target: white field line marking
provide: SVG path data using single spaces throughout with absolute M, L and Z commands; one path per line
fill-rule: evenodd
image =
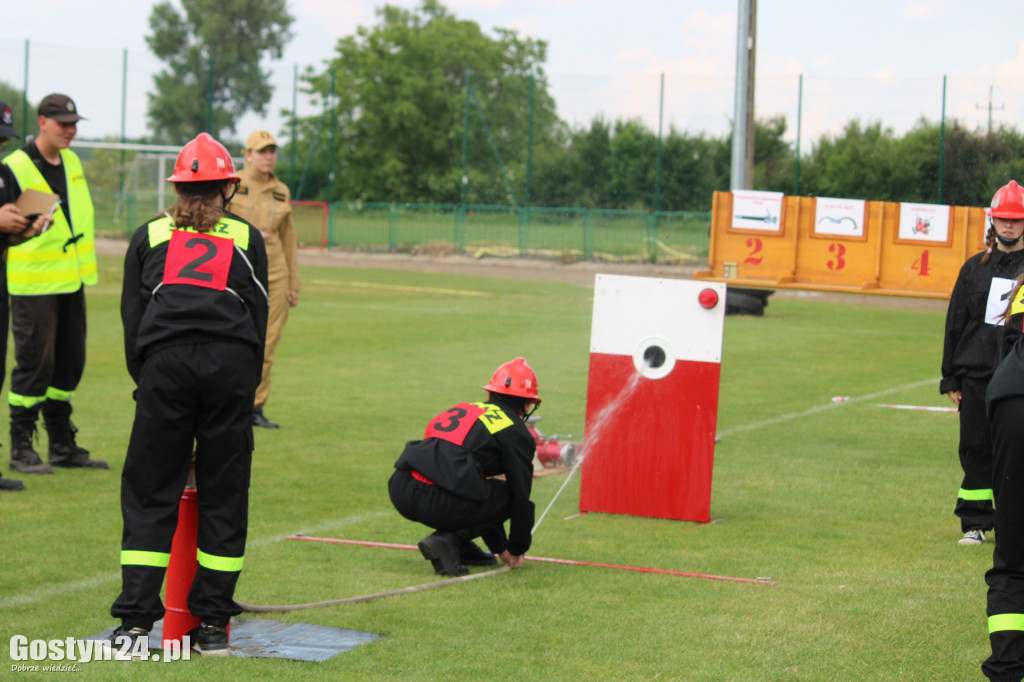
M 120 570 L 80 580 L 52 585 L 32 592 L 7 597 L 0 599 L 0 609 L 31 603 L 54 597 L 91 589 L 119 580 L 121 576 Z M 353 525 L 395 513 L 392 509 L 375 511 L 323 522 L 297 532 L 307 534 L 316 534 L 328 530 Z M 247 550 L 282 541 L 293 533 L 276 535 L 258 539 L 247 543 Z
M 312 283 L 321 285 L 373 289 L 410 293 L 425 293 L 458 295 L 476 297 L 489 297 L 489 293 L 471 290 L 424 287 L 409 285 L 397 285 L 354 281 L 312 280 Z
M 814 415 L 824 411 L 839 408 L 849 404 L 874 400 L 886 395 L 917 388 L 938 382 L 940 378 L 934 378 L 857 397 L 852 397 L 848 400 L 839 402 L 832 402 L 811 408 L 803 411 L 780 416 L 754 423 L 738 426 L 719 432 L 718 437 L 727 437 L 740 432 L 762 428 L 780 423 Z

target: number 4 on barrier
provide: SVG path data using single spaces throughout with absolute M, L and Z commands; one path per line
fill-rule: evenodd
M 929 250 L 925 249 L 922 252 L 920 257 L 912 263 L 911 270 L 918 270 L 918 276 L 926 277 L 930 276 L 929 263 Z

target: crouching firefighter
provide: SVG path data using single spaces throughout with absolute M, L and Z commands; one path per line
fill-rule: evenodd
M 431 560 L 436 574 L 454 576 L 468 574 L 467 565 L 493 565 L 497 554 L 504 565 L 520 569 L 524 564 L 534 522 L 534 504 L 530 501 L 535 443 L 526 426 L 526 419 L 540 403 L 536 375 L 522 357 L 502 364 L 484 388 L 489 394 L 487 402 L 459 403 L 429 421 L 423 439 L 407 442 L 388 484 L 391 501 L 402 516 L 436 530 L 417 544 L 425 559 Z M 471 541 L 479 536 L 492 553 L 484 552 Z M 510 521 L 508 536 L 503 525 L 506 520 Z
M 123 532 L 120 559 L 123 588 L 109 612 L 121 621 L 111 640 L 144 638 L 164 612 L 159 592 L 169 561 L 179 502 L 189 474 L 193 452 L 198 503 L 197 570 L 187 599 L 188 610 L 202 621 L 191 641 L 202 654 L 227 655 L 229 618 L 241 612 L 232 597 L 242 567 L 247 533 L 248 496 L 253 445 L 252 404 L 261 375 L 268 314 L 266 249 L 261 234 L 255 227 L 223 209 L 239 180 L 227 149 L 205 132 L 182 148 L 169 181 L 174 183 L 178 198 L 169 212 L 139 227 L 126 252 L 121 306 L 127 368 L 136 385 L 136 410 L 121 482 Z

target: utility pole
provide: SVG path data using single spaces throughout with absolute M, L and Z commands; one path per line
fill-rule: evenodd
M 990 85 L 990 90 L 988 106 L 987 105 L 988 113 L 988 136 L 991 137 L 992 133 L 992 119 L 993 105 L 992 100 L 993 90 L 993 86 Z M 999 107 L 995 110 L 1001 110 L 1005 109 L 1005 103 Z M 985 108 L 981 105 L 976 104 L 976 109 L 982 109 Z
M 735 86 L 735 108 L 730 181 L 731 189 L 751 189 L 753 182 L 754 129 L 754 81 L 756 18 L 756 0 L 739 0 L 737 43 L 737 60 Z

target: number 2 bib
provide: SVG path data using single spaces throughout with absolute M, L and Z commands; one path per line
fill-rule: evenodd
M 225 291 L 235 245 L 232 239 L 207 234 L 175 229 L 171 232 L 162 280 L 163 284 L 185 284 Z

